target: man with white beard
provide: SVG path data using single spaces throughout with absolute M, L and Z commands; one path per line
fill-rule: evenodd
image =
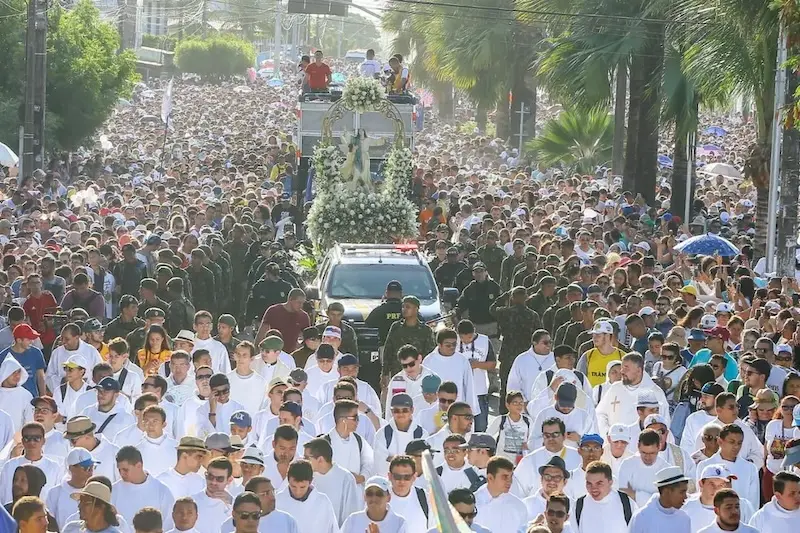
M 638 394 L 640 390 L 652 390 L 658 400 L 660 412 L 669 423 L 669 407 L 663 390 L 654 383 L 649 375 L 644 374 L 644 361 L 642 356 L 635 351 L 624 356 L 622 360 L 622 380 L 613 384 L 603 396 L 596 410 L 600 434 L 606 434 L 610 426 L 617 423 L 628 425 L 633 424 L 637 419 L 636 409 Z

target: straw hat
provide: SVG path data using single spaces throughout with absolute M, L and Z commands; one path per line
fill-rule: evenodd
M 111 490 L 101 482 L 94 481 L 86 484 L 86 486 L 81 490 L 70 495 L 72 499 L 78 501 L 83 494 L 99 500 L 111 506 L 114 506 L 111 502 Z

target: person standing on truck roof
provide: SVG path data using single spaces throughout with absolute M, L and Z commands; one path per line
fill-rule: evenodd
M 375 59 L 375 53 L 373 49 L 368 49 L 366 52 L 366 59 L 360 64 L 359 68 L 360 76 L 368 78 L 378 78 L 380 74 L 381 66 L 380 62 Z
M 314 55 L 314 61 L 307 66 L 305 70 L 305 77 L 304 86 L 307 86 L 310 92 L 324 92 L 328 90 L 331 79 L 332 72 L 329 66 L 323 62 L 323 51 L 317 50 Z
M 378 329 L 379 339 L 381 345 L 385 344 L 390 329 L 393 323 L 401 319 L 402 299 L 403 295 L 401 283 L 396 280 L 388 282 L 385 293 L 384 302 L 370 312 L 365 321 L 365 325 L 369 327 Z
M 381 385 L 384 390 L 387 386 L 390 378 L 402 370 L 401 364 L 397 357 L 398 352 L 401 347 L 407 344 L 414 346 L 422 354 L 427 354 L 437 348 L 432 329 L 426 324 L 420 321 L 419 316 L 420 300 L 415 296 L 410 295 L 403 298 L 401 310 L 402 319 L 394 323 L 390 328 L 384 346 Z

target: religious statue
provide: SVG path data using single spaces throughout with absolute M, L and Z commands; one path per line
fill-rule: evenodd
M 346 159 L 340 170 L 343 182 L 348 190 L 372 192 L 374 188 L 370 170 L 369 147 L 374 146 L 380 146 L 385 143 L 385 139 L 374 139 L 367 137 L 365 129 L 360 129 L 353 134 L 345 133 L 342 138 L 340 148 L 346 155 Z

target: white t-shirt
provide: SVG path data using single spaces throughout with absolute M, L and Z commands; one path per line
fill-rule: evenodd
M 523 450 L 522 446 L 528 442 L 530 435 L 532 422 L 524 413 L 519 420 L 515 422 L 507 415 L 502 415 L 494 418 L 487 429 L 487 433 L 496 439 L 497 445 L 497 454 L 505 457 L 512 461 L 516 461 L 518 455 L 523 455 Z
M 229 505 L 221 500 L 209 497 L 204 490 L 192 496 L 198 508 L 198 519 L 194 527 L 201 533 L 219 533 L 221 526 L 231 515 L 233 505 Z
M 339 526 L 343 524 L 346 518 L 363 507 L 363 494 L 359 489 L 352 474 L 334 462 L 331 468 L 325 475 L 315 471 L 313 483 L 316 490 L 327 496 L 331 503 Z
M 242 376 L 234 370 L 227 374 L 230 384 L 230 399 L 242 405 L 247 412 L 252 416 L 264 407 L 267 390 L 266 392 L 267 383 L 261 375 L 254 371 L 248 376 Z
M 172 513 L 174 499 L 170 489 L 148 473 L 145 481 L 140 484 L 129 483 L 121 480 L 113 484 L 112 493 L 112 501 L 118 512 L 131 524 L 135 515 L 140 509 L 147 506 L 154 507 L 161 511 L 164 529 L 169 529 L 173 528 Z
M 70 496 L 74 493 L 79 491 L 80 489 L 72 487 L 67 481 L 64 481 L 53 488 L 47 493 L 46 502 L 46 506 L 51 515 L 56 519 L 56 523 L 62 528 L 66 524 L 69 517 L 78 511 L 78 503 Z
M 488 489 L 487 485 L 483 484 L 475 493 L 476 505 L 483 525 L 492 531 L 502 532 L 507 531 L 516 531 L 527 524 L 528 518 L 527 506 L 517 497 L 509 493 L 505 493 L 493 498 Z
M 738 527 L 734 530 L 725 530 L 721 529 L 715 520 L 712 524 L 708 526 L 701 529 L 698 533 L 770 533 L 766 531 L 762 532 L 752 527 L 745 524 L 740 523 Z
M 294 517 L 297 522 L 299 533 L 340 533 L 332 505 L 327 497 L 319 491 L 312 488 L 305 500 L 301 501 L 292 497 L 289 489 L 276 493 L 276 507 Z
M 773 473 L 778 473 L 783 469 L 781 465 L 783 460 L 783 456 L 776 458 L 772 454 L 771 450 L 773 443 L 777 441 L 781 451 L 789 440 L 800 438 L 800 428 L 794 427 L 788 428 L 784 428 L 782 419 L 769 421 L 765 429 L 766 467 Z
M 412 487 L 409 493 L 403 497 L 399 496 L 392 492 L 390 502 L 392 510 L 396 513 L 405 518 L 408 532 L 426 531 L 435 524 L 435 520 L 430 503 L 428 503 L 428 518 L 424 513 L 417 494 L 416 487 Z M 423 494 L 426 499 L 427 494 Z
M 657 472 L 671 465 L 659 455 L 652 465 L 647 465 L 642 461 L 641 457 L 638 453 L 633 456 L 623 461 L 620 466 L 618 481 L 620 489 L 624 489 L 629 487 L 635 491 L 636 497 L 636 503 L 640 506 L 645 505 L 650 498 L 652 494 L 657 493 L 657 489 L 654 484 Z
M 387 511 L 386 516 L 380 521 L 373 521 L 367 516 L 366 511 L 361 511 L 351 514 L 345 521 L 341 529 L 341 533 L 362 533 L 368 531 L 369 526 L 374 523 L 378 526 L 380 533 L 407 533 L 406 520 L 392 511 L 391 506 Z
M 194 495 L 204 490 L 205 485 L 205 481 L 201 475 L 195 472 L 191 472 L 185 475 L 180 475 L 173 467 L 157 476 L 157 479 L 169 488 L 173 496 L 176 500 L 182 497 Z

